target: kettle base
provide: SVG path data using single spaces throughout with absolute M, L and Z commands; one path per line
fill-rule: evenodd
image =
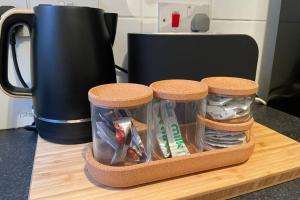
M 77 144 L 90 142 L 92 141 L 92 137 L 91 122 L 74 123 L 70 124 L 65 124 L 51 123 L 47 122 L 37 119 L 35 119 L 36 124 L 38 132 L 39 135 L 44 139 L 50 142 L 60 144 Z

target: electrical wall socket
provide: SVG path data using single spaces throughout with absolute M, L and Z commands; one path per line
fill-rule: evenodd
M 14 128 L 21 127 L 32 124 L 33 120 L 34 122 L 32 111 L 32 100 L 30 99 L 21 99 L 13 98 L 15 99 L 11 99 L 8 103 L 8 112 L 6 116 L 5 116 L 7 121 L 6 124 L 6 128 Z
M 159 32 L 191 32 L 191 22 L 193 18 L 196 14 L 205 14 L 210 18 L 209 4 L 205 3 L 192 4 L 190 3 L 171 3 L 159 2 L 158 5 L 158 11 L 159 15 L 158 17 L 159 25 L 158 23 L 159 28 Z M 180 18 L 178 27 L 172 27 L 172 14 L 175 14 L 173 13 L 179 14 Z

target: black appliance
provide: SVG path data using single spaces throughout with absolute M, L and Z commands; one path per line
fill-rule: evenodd
M 40 5 L 34 8 L 34 12 L 14 9 L 7 12 L 2 17 L 0 47 L 0 83 L 3 90 L 9 95 L 17 97 L 33 97 L 33 107 L 37 129 L 41 137 L 53 142 L 70 144 L 91 141 L 90 108 L 87 93 L 90 88 L 94 86 L 107 83 L 116 82 L 115 66 L 112 49 L 115 36 L 117 20 L 117 14 L 111 13 L 105 13 L 100 9 L 84 7 L 52 6 L 53 5 Z M 32 88 L 21 88 L 13 86 L 8 79 L 8 51 L 10 34 L 14 27 L 22 24 L 27 25 L 31 36 L 31 76 Z
M 186 79 L 199 80 L 205 77 L 212 76 L 232 76 L 245 78 L 253 80 L 255 79 L 258 56 L 258 48 L 254 39 L 246 35 L 222 35 L 212 34 L 208 35 L 200 34 L 186 34 L 182 33 L 176 34 L 170 34 L 166 33 L 160 34 L 140 34 L 132 33 L 128 35 L 128 60 L 129 82 L 140 83 L 148 85 L 155 81 L 166 79 Z

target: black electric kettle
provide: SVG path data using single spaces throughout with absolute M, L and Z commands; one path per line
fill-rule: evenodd
M 117 14 L 111 13 L 104 13 L 104 11 L 96 8 L 63 6 L 40 5 L 31 10 L 23 10 L 13 9 L 2 15 L 0 26 L 1 35 L 0 44 L 0 83 L 3 90 L 9 95 L 17 97 L 32 97 L 33 101 L 33 109 L 36 126 L 40 136 L 50 141 L 57 143 L 79 143 L 91 141 L 90 108 L 87 96 L 88 90 L 97 85 L 108 83 L 116 82 L 115 66 L 112 48 L 115 36 L 117 20 Z M 15 26 L 20 26 L 21 23 L 27 25 L 31 36 L 31 88 L 22 88 L 13 86 L 8 79 L 8 65 L 9 35 Z

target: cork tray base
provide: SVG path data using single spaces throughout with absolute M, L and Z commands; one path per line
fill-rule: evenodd
M 236 147 L 209 151 L 201 153 L 197 153 L 186 156 L 153 161 L 136 165 L 126 166 L 110 166 L 102 164 L 96 161 L 93 156 L 92 149 L 89 147 L 86 152 L 86 166 L 88 173 L 92 176 L 94 180 L 101 184 L 113 187 L 128 187 L 161 180 L 180 176 L 189 174 L 218 168 L 243 163 L 249 159 L 254 149 L 255 143 L 253 134 L 248 142 L 248 143 L 240 145 Z

